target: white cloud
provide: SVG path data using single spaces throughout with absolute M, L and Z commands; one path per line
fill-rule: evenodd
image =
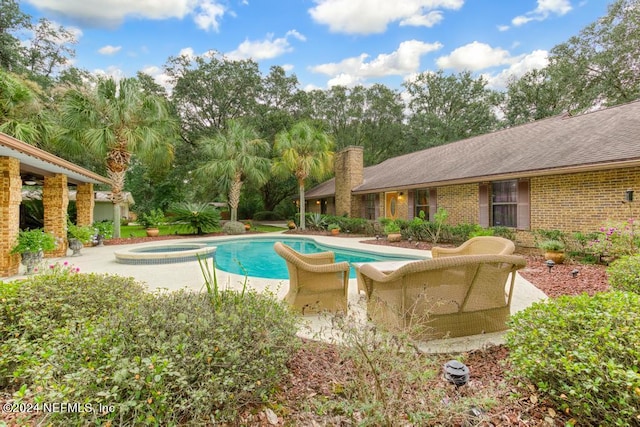
M 456 10 L 462 7 L 464 0 L 403 0 L 399 1 L 381 0 L 314 0 L 318 4 L 309 10 L 312 19 L 321 24 L 327 25 L 332 32 L 363 34 L 381 33 L 385 31 L 388 25 L 393 22 L 399 22 L 403 25 L 420 25 L 429 26 L 434 25 L 442 19 L 441 14 L 437 9 L 449 9 Z M 435 14 L 429 13 L 436 10 Z
M 508 25 L 498 25 L 497 27 L 498 31 L 502 32 L 506 31 L 510 29 L 510 26 Z
M 573 9 L 569 0 L 538 0 L 538 4 L 537 8 L 523 15 L 517 16 L 511 20 L 514 26 L 520 26 L 532 21 L 542 21 L 548 18 L 552 14 L 560 16 L 564 15 Z
M 118 46 L 106 45 L 99 49 L 98 50 L 99 53 L 105 55 L 112 55 L 120 51 L 122 47 Z
M 415 15 L 407 18 L 400 21 L 400 26 L 414 26 L 433 27 L 444 19 L 443 15 L 441 11 L 432 11 L 428 13 L 421 15 Z
M 217 32 L 219 31 L 219 22 L 226 10 L 224 6 L 213 1 L 201 1 L 199 7 L 195 15 L 194 21 L 198 27 L 206 31 L 211 29 Z
M 443 56 L 437 59 L 436 63 L 440 68 L 447 69 L 466 70 L 475 71 L 501 65 L 509 64 L 513 62 L 509 52 L 501 48 L 494 48 L 487 44 L 475 41 L 471 43 L 460 47 L 451 52 L 448 56 Z
M 364 53 L 356 57 L 347 58 L 337 63 L 330 63 L 309 67 L 312 72 L 323 74 L 331 77 L 330 84 L 337 82 L 341 84 L 350 85 L 358 84 L 368 78 L 395 75 L 403 76 L 417 72 L 420 66 L 421 55 L 438 50 L 443 46 L 439 43 L 426 43 L 415 40 L 410 40 L 401 43 L 396 51 L 388 54 L 381 54 L 367 63 L 369 55 Z
M 211 30 L 218 31 L 221 18 L 228 10 L 220 0 L 137 0 L 133 1 L 113 0 L 25 0 L 38 9 L 60 15 L 88 26 L 105 27 L 117 27 L 128 17 L 159 20 L 173 18 L 182 19 L 190 14 L 198 27 L 204 30 Z
M 285 37 L 273 39 L 273 34 L 268 34 L 264 40 L 254 41 L 245 40 L 234 50 L 225 54 L 226 57 L 236 60 L 250 58 L 256 61 L 274 58 L 294 50 L 289 41 L 289 36 L 302 41 L 307 40 L 304 36 L 295 30 L 292 30 L 286 33 Z
M 545 68 L 548 64 L 548 52 L 545 50 L 535 50 L 529 54 L 518 57 L 516 61 L 512 63 L 509 67 L 494 75 L 485 74 L 484 77 L 488 82 L 488 86 L 495 89 L 502 89 L 506 88 L 508 81 L 510 77 L 520 78 L 526 73 L 532 70 Z

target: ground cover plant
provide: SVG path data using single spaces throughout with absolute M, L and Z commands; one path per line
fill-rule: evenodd
M 185 423 L 211 424 L 235 419 L 244 408 L 266 403 L 286 372 L 286 362 L 297 349 L 295 317 L 271 295 L 245 291 L 239 299 L 234 292 L 219 289 L 214 305 L 210 293 L 182 291 L 151 294 L 129 278 L 79 273 L 70 268 L 53 267 L 45 273 L 0 287 L 3 304 L 0 314 L 1 336 L 10 337 L 2 342 L 0 353 L 0 384 L 5 392 L 13 393 L 14 403 L 77 402 L 90 410 L 76 412 L 40 414 L 39 423 L 62 425 L 112 424 L 117 425 L 175 425 Z
M 593 295 L 563 296 L 544 303 L 538 303 L 514 315 L 511 320 L 511 329 L 507 334 L 507 345 L 510 351 L 509 357 L 515 369 L 510 373 L 516 377 L 520 375 L 528 380 L 553 401 L 556 407 L 581 424 L 623 426 L 640 423 L 640 375 L 638 363 L 640 359 L 640 295 L 629 292 L 612 291 Z

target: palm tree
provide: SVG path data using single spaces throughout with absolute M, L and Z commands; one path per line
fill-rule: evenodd
M 266 157 L 269 152 L 269 144 L 259 137 L 255 129 L 242 123 L 238 120 L 229 120 L 226 129 L 212 138 L 206 138 L 202 140 L 203 150 L 208 159 L 206 163 L 197 170 L 201 176 L 216 177 L 227 192 L 229 205 L 231 209 L 230 221 L 237 221 L 237 212 L 242 186 L 246 181 L 259 186 L 267 182 L 269 178 L 270 160 Z
M 329 135 L 317 129 L 309 123 L 304 121 L 296 123 L 290 130 L 282 131 L 276 135 L 274 150 L 278 157 L 274 163 L 273 169 L 276 174 L 281 175 L 294 174 L 298 183 L 299 189 L 300 213 L 300 228 L 305 230 L 305 182 L 308 178 L 323 179 L 333 170 L 333 151 L 334 143 Z
M 112 200 L 114 204 L 114 237 L 120 237 L 120 205 L 124 198 L 122 192 L 124 188 L 126 172 L 129 168 L 132 155 L 139 156 L 144 162 L 158 166 L 168 167 L 173 159 L 173 142 L 175 127 L 175 122 L 169 114 L 165 99 L 145 93 L 136 79 L 131 78 L 123 79 L 118 82 L 111 78 L 99 80 L 92 90 L 72 89 L 65 93 L 61 106 L 61 124 L 66 131 L 61 140 L 65 149 L 71 151 L 86 150 L 105 159 L 107 175 L 112 181 Z
M 0 131 L 30 144 L 42 146 L 44 140 L 49 138 L 53 129 L 51 124 L 47 122 L 44 107 L 39 97 L 40 91 L 36 84 L 24 79 L 19 76 L 0 69 Z

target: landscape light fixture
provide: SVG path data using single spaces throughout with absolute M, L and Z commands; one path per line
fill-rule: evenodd
M 444 364 L 444 377 L 449 383 L 453 384 L 457 387 L 464 385 L 468 382 L 470 377 L 469 368 L 464 364 L 457 360 L 451 360 Z
M 571 272 L 573 278 L 576 278 L 579 273 L 579 270 L 577 269 L 573 269 Z
M 552 260 L 547 260 L 545 263 L 549 270 L 550 273 L 552 269 L 555 265 L 555 262 Z
M 625 199 L 624 197 L 625 202 L 633 202 L 634 191 L 631 189 L 627 189 L 625 192 Z

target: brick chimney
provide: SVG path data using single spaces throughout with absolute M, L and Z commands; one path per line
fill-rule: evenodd
M 351 190 L 363 183 L 363 171 L 364 167 L 363 150 L 363 146 L 349 146 L 335 154 L 334 159 L 335 185 L 335 205 L 336 215 L 342 215 L 346 214 L 351 217 L 357 217 L 362 216 L 360 198 L 352 197 Z

